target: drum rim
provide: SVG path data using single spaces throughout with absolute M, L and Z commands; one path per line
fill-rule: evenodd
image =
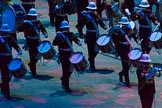
M 39 47 L 41 46 L 41 44 L 45 43 L 49 43 L 50 46 L 52 46 L 51 42 L 47 40 L 45 40 L 41 42 L 38 47 L 38 52 L 42 54 L 46 53 L 47 52 L 52 48 L 50 47 L 46 52 L 42 52 Z
M 15 58 L 11 60 L 8 64 L 8 69 L 11 70 L 12 70 L 10 67 L 11 63 L 13 63 L 13 61 L 17 60 L 21 62 L 21 66 L 23 64 L 22 60 L 19 58 Z
M 100 46 L 104 46 L 108 44 L 104 42 L 106 41 L 105 40 L 109 39 L 108 43 L 109 42 L 111 41 L 111 37 L 108 35 L 102 35 L 97 39 L 96 43 Z M 100 41 L 99 40 L 103 37 L 105 37 L 103 42 L 103 38 L 102 41 L 101 43 L 99 43 Z M 104 43 L 104 44 L 103 45 L 103 43 Z
M 69 60 L 72 64 L 76 64 L 80 62 L 84 57 L 83 53 L 81 52 L 75 52 L 70 56 Z M 72 58 L 75 54 L 79 54 L 82 55 L 82 58 L 79 59 L 82 59 L 78 62 L 74 62 L 73 63 Z
M 135 60 L 139 59 L 142 55 L 143 53 L 141 49 L 139 48 L 134 48 L 134 49 L 128 53 L 128 56 L 130 60 Z M 131 56 L 131 52 L 134 50 L 137 50 L 141 52 L 141 56 L 140 56 L 136 58 L 132 58 Z M 139 55 L 139 54 L 138 53 L 138 55 Z
M 154 32 L 153 32 L 150 37 L 150 40 L 154 42 L 159 40 L 160 38 L 161 40 L 162 34 L 162 33 L 158 31 Z M 154 40 L 152 40 L 153 36 L 153 34 L 154 34 L 157 33 L 159 34 L 156 36 L 159 36 L 159 38 L 154 38 Z M 155 39 L 156 39 L 156 40 L 155 41 Z

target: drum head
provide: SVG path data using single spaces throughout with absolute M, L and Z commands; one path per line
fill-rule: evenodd
M 110 40 L 110 36 L 106 35 L 101 36 L 99 39 L 98 37 L 97 44 L 100 46 L 105 46 Z
M 138 48 L 136 48 L 132 50 L 128 55 L 129 59 L 132 60 L 136 60 L 140 58 L 143 52 Z
M 71 63 L 76 64 L 80 62 L 83 58 L 83 54 L 79 52 L 78 53 L 74 53 L 69 59 Z
M 150 39 L 152 42 L 159 41 L 157 40 L 161 39 L 162 33 L 160 32 L 153 32 L 150 37 Z
M 48 41 L 45 41 L 41 42 L 41 43 L 38 48 L 38 50 L 40 53 L 44 53 L 48 52 L 51 48 L 51 43 Z
M 15 29 L 16 23 L 16 17 L 14 12 L 11 6 L 8 7 L 10 8 L 5 8 L 2 13 L 2 23 L 4 24 L 8 24 L 9 28 L 11 31 L 12 33 Z
M 22 64 L 22 63 L 21 59 L 15 58 L 17 59 L 13 59 L 8 65 L 9 70 L 14 71 L 20 68 Z

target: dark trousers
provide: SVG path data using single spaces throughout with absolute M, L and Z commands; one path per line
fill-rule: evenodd
M 148 29 L 150 28 L 146 29 L 148 28 L 142 28 L 140 27 L 139 31 L 139 35 L 140 39 L 144 39 L 143 40 L 141 43 L 141 48 L 143 52 L 144 53 L 149 54 L 152 48 L 150 45 L 150 41 L 149 37 L 151 34 L 151 30 L 150 29 L 152 28 Z
M 130 52 L 130 46 L 126 45 L 120 45 L 117 51 L 120 56 L 122 65 L 122 69 L 120 73 L 119 74 L 121 78 L 123 75 L 126 83 L 126 86 L 129 86 L 130 82 L 129 75 L 129 70 L 131 65 L 130 64 L 128 61 L 129 61 L 129 58 L 127 54 Z
M 144 92 L 143 92 L 139 94 L 142 106 L 142 108 L 152 108 L 153 101 L 154 97 L 154 93 L 152 93 L 150 94 L 149 92 L 149 95 L 147 91 L 146 91 Z
M 78 19 L 77 22 L 78 24 L 76 26 L 78 30 L 79 35 L 82 35 L 83 33 L 83 31 L 82 30 L 85 24 L 85 19 L 82 15 L 78 15 Z
M 1 58 L 0 56 L 0 66 L 2 81 L 1 88 L 1 92 L 4 93 L 5 97 L 8 97 L 6 98 L 10 97 L 10 90 L 9 83 L 11 79 L 12 75 L 11 77 L 8 67 L 9 66 L 7 66 L 12 59 L 11 57 L 2 56 Z
M 86 40 L 88 51 L 88 59 L 90 64 L 90 68 L 94 68 L 95 70 L 95 57 L 97 56 L 98 52 L 98 48 L 96 44 L 96 33 L 94 32 L 87 32 L 85 42 Z
M 54 9 L 56 4 L 55 4 L 49 0 L 48 0 L 49 12 L 49 16 L 51 25 L 53 25 L 55 21 L 55 14 Z
M 37 58 L 38 52 L 38 48 L 37 48 L 39 45 L 39 41 L 37 40 L 27 40 L 27 43 L 29 47 L 29 51 L 30 63 L 29 62 L 30 69 L 32 73 L 32 75 L 36 75 L 36 64 L 38 60 Z
M 69 59 L 71 55 L 71 52 L 67 51 L 59 51 L 60 56 L 60 60 L 62 68 L 62 74 L 61 81 L 62 79 L 62 84 L 65 88 L 66 89 L 70 88 L 69 87 L 69 79 L 73 71 L 73 68 L 71 62 L 70 63 Z
M 131 66 L 128 62 L 129 60 L 127 55 L 122 55 L 120 56 L 122 61 L 121 60 L 122 66 L 122 71 L 120 73 L 123 77 L 124 75 L 124 78 L 127 86 L 128 85 L 129 86 L 130 85 L 129 72 L 130 66 Z

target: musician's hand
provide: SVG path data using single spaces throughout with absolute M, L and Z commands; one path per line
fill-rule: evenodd
M 137 41 L 137 45 L 141 45 L 141 41 Z
M 157 25 L 159 24 L 158 21 L 155 21 L 154 24 Z
M 18 53 L 18 55 L 22 55 L 22 50 L 19 50 Z
M 23 49 L 26 51 L 28 50 L 28 44 L 27 46 L 26 42 L 22 48 Z
M 81 47 L 82 45 L 82 43 L 80 41 L 76 44 Z
M 43 35 L 46 37 L 44 38 L 48 38 L 48 34 Z

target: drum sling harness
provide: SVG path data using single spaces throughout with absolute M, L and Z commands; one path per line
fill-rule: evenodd
M 35 24 L 32 23 L 32 21 L 27 20 L 23 21 L 26 22 L 30 24 L 34 29 L 34 30 L 36 33 L 38 37 L 35 38 L 30 36 L 26 36 L 29 37 L 31 39 L 39 39 L 40 35 L 40 33 L 38 29 Z
M 72 52 L 74 52 L 72 45 L 69 39 L 66 35 L 61 32 L 57 32 L 57 35 L 63 37 L 64 40 L 65 38 L 65 40 L 68 44 Z
M 151 30 L 152 30 L 152 25 L 151 22 L 149 20 L 148 16 L 142 10 L 140 12 L 141 15 L 144 17 L 148 25 L 142 25 L 140 24 L 140 27 L 143 27 L 143 28 L 151 28 Z M 152 31 L 151 32 L 152 32 Z
M 88 12 L 84 11 L 83 10 L 82 15 L 88 18 L 90 20 L 88 21 L 92 21 L 91 22 L 94 26 L 96 30 L 96 39 L 98 39 L 99 34 L 99 30 L 97 24 L 94 19 Z M 99 50 L 99 49 L 97 45 L 96 43 L 94 51 L 95 50 L 97 53 Z

